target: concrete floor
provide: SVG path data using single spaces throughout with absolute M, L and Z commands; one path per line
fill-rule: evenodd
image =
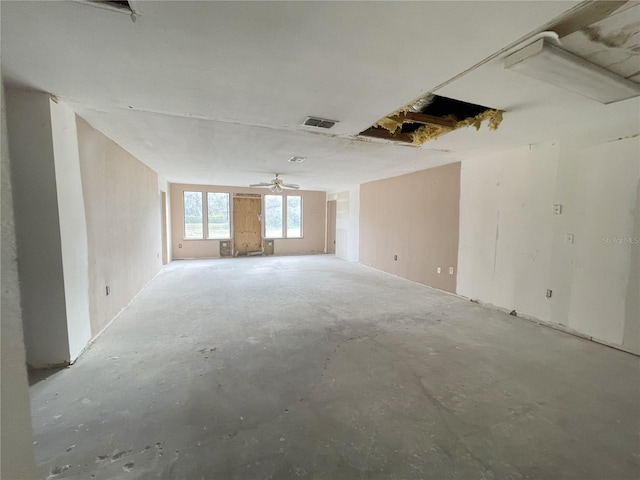
M 410 282 L 328 256 L 176 261 L 163 270 L 74 366 L 35 382 L 31 388 L 37 462 L 41 478 L 110 479 L 402 479 L 634 479 L 640 478 L 640 358 L 566 334 Z

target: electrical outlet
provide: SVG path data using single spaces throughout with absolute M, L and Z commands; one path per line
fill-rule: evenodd
M 552 290 L 548 289 L 546 291 L 546 298 L 551 298 L 552 296 Z
M 397 261 L 398 259 L 397 255 L 394 255 L 394 261 Z
M 553 212 L 555 215 L 559 215 L 562 214 L 562 205 L 560 204 L 554 204 L 553 207 Z
M 451 267 L 449 269 L 449 274 L 452 275 L 454 274 L 454 269 L 455 268 Z
M 106 296 L 108 296 L 110 293 L 110 287 L 108 286 L 105 287 Z
M 441 274 L 441 267 L 437 267 L 437 274 Z
M 569 234 L 571 233 L 567 234 L 566 233 L 565 239 L 565 243 L 569 244 L 573 244 L 574 242 L 574 234 Z

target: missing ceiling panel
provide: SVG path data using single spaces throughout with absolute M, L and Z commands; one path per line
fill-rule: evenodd
M 123 13 L 130 15 L 136 15 L 136 13 L 133 9 L 129 1 L 125 0 L 73 0 L 77 3 L 84 5 L 92 6 L 116 12 Z
M 102 4 L 106 6 L 111 7 L 114 9 L 121 10 L 127 13 L 132 13 L 133 11 L 130 4 L 128 0 L 89 0 L 90 2 Z
M 420 145 L 456 129 L 473 125 L 478 131 L 483 121 L 487 120 L 490 131 L 497 129 L 502 120 L 502 111 L 483 106 L 441 96 L 429 94 L 382 118 L 371 127 L 359 134 L 364 136 Z

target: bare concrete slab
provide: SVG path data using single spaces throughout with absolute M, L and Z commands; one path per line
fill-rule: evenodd
M 535 324 L 411 282 L 328 256 L 265 257 L 175 262 L 166 267 L 74 366 L 36 382 L 31 388 L 37 462 L 41 478 L 108 479 L 328 479 L 637 479 L 640 475 L 640 358 Z

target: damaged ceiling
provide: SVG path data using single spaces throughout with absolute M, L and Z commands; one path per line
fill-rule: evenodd
M 398 142 L 410 143 L 419 146 L 430 140 L 434 140 L 443 135 L 459 128 L 474 126 L 476 130 L 480 129 L 482 122 L 487 121 L 489 130 L 497 130 L 503 118 L 503 111 L 441 96 L 433 94 L 428 94 L 410 103 L 377 121 L 373 126 L 360 133 L 361 136 L 377 138 Z
M 305 189 L 337 190 L 355 184 L 487 154 L 492 151 L 537 143 L 593 131 L 638 133 L 638 98 L 605 105 L 503 69 L 502 58 L 533 34 L 557 26 L 565 29 L 560 39 L 563 47 L 637 82 L 640 69 L 638 65 L 638 2 L 606 2 L 608 11 L 577 2 L 194 2 L 183 1 L 145 2 L 131 0 L 135 22 L 128 15 L 72 2 L 2 2 L 2 74 L 6 84 L 45 91 L 68 103 L 77 113 L 171 182 L 247 185 L 259 174 L 279 172 Z M 409 102 L 431 94 L 488 108 L 482 128 L 453 128 L 479 124 L 476 116 L 448 119 L 447 133 L 416 147 L 416 141 L 400 142 L 358 135 Z M 401 122 L 406 134 L 427 133 L 425 119 L 415 115 L 447 116 L 417 111 Z M 329 130 L 301 125 L 310 115 L 339 121 Z M 404 32 L 411 32 L 411 48 L 398 48 Z M 308 158 L 302 165 L 286 162 L 292 155 Z M 487 128 L 498 125 L 501 112 L 505 117 L 497 130 Z

